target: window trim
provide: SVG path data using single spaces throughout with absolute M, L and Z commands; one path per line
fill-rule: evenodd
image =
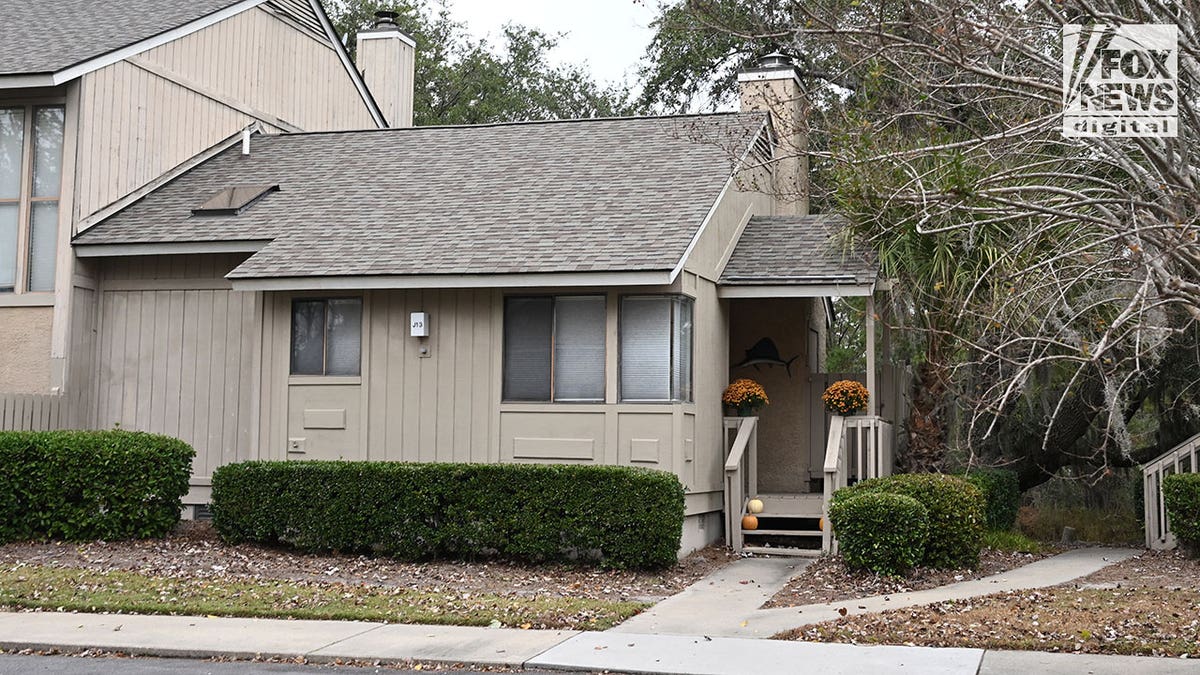
M 501 403 L 519 405 L 594 405 L 607 403 L 608 367 L 608 355 L 610 347 L 608 343 L 608 323 L 609 301 L 608 294 L 603 292 L 573 293 L 516 293 L 504 295 L 501 313 Z M 590 297 L 602 299 L 604 308 L 604 353 L 602 375 L 604 390 L 598 399 L 555 399 L 555 393 L 557 322 L 557 299 L 561 297 Z M 508 335 L 506 329 L 509 299 L 542 299 L 551 299 L 551 324 L 549 373 L 550 377 L 550 398 L 541 400 L 515 399 L 506 398 L 506 386 L 509 364 L 505 355 L 507 351 Z
M 63 185 L 66 178 L 75 168 L 66 166 L 66 152 L 69 136 L 67 108 L 65 97 L 11 98 L 0 96 L 0 109 L 19 109 L 23 110 L 22 156 L 18 197 L 14 199 L 0 199 L 1 204 L 17 203 L 17 228 L 14 282 L 11 290 L 0 289 L 0 306 L 37 305 L 42 303 L 35 301 L 26 303 L 14 301 L 13 297 L 26 295 L 51 296 L 57 293 L 58 258 L 62 246 L 63 194 Z M 61 108 L 62 114 L 63 136 L 61 154 L 59 160 L 59 182 L 57 194 L 52 197 L 34 196 L 34 169 L 36 112 L 43 108 Z M 57 202 L 55 225 L 54 284 L 50 290 L 31 290 L 29 286 L 31 278 L 30 257 L 32 249 L 33 205 L 41 202 Z
M 683 293 L 631 293 L 620 295 L 618 301 L 617 369 L 617 402 L 623 404 L 664 404 L 668 405 L 685 404 L 694 404 L 695 400 L 696 325 L 695 298 Z M 623 394 L 621 372 L 624 366 L 623 351 L 625 326 L 624 315 L 624 301 L 628 298 L 648 299 L 657 298 L 666 299 L 672 301 L 670 336 L 671 351 L 668 355 L 669 388 L 674 388 L 674 338 L 676 329 L 674 308 L 677 303 L 685 302 L 691 306 L 692 329 L 689 336 L 690 379 L 687 398 L 678 398 L 675 391 L 671 390 L 669 398 L 657 399 L 625 398 Z
M 290 299 L 288 321 L 289 332 L 288 369 L 289 385 L 293 378 L 315 379 L 320 378 L 322 382 L 329 384 L 351 384 L 351 382 L 337 381 L 354 379 L 361 382 L 364 358 L 365 328 L 367 321 L 365 297 L 360 295 L 334 296 L 295 296 Z M 360 305 L 359 342 L 359 364 L 358 373 L 353 375 L 328 373 L 329 318 L 330 304 L 332 300 L 358 300 Z M 322 330 L 322 373 L 294 373 L 294 359 L 293 344 L 295 325 L 295 305 L 304 302 L 321 302 L 325 308 Z M 312 383 L 300 381 L 295 383 Z

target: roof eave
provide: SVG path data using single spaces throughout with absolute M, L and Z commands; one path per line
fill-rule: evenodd
M 377 275 L 308 276 L 294 277 L 229 277 L 235 291 L 320 291 L 398 289 L 508 288 L 589 287 L 664 286 L 671 284 L 671 270 L 650 271 L 570 272 L 482 274 Z

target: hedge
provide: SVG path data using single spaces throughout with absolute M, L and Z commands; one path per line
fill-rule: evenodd
M 0 542 L 41 538 L 76 540 L 142 538 L 164 536 L 179 522 L 183 498 L 188 489 L 193 448 L 178 439 L 138 432 L 112 430 L 98 431 L 0 432 Z
M 929 512 L 923 505 L 911 497 L 880 492 L 862 494 L 835 502 L 829 510 L 830 521 L 837 532 L 839 549 L 846 565 L 852 569 L 866 569 L 882 575 L 904 575 L 922 560 L 929 531 Z
M 986 524 L 989 529 L 1007 531 L 1015 526 L 1021 495 L 1018 474 L 1014 471 L 996 468 L 984 467 L 975 469 L 965 475 L 966 480 L 976 487 L 984 496 Z
M 928 509 L 929 531 L 922 564 L 930 567 L 950 569 L 978 566 L 984 520 L 984 498 L 979 490 L 962 478 L 941 474 L 900 474 L 891 476 L 871 479 L 837 491 L 834 496 L 834 502 L 873 492 L 899 494 L 913 498 Z
M 215 528 L 226 541 L 289 545 L 306 552 L 333 551 L 386 555 L 409 560 L 437 558 L 464 559 L 493 556 L 529 562 L 578 561 L 616 568 L 652 568 L 674 564 L 679 547 L 684 513 L 684 491 L 674 474 L 636 468 L 574 465 L 470 464 L 371 462 L 253 462 L 225 465 L 213 472 L 212 505 Z
M 1163 497 L 1169 519 L 1171 531 L 1179 543 L 1195 557 L 1200 557 L 1200 473 L 1188 473 L 1186 474 L 1173 474 L 1165 477 L 1162 482 Z

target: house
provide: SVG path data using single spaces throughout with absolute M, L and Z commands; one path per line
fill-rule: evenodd
M 0 339 L 12 347 L 0 355 L 0 423 L 7 427 L 120 426 L 179 436 L 198 450 L 187 505 L 204 507 L 214 467 L 246 458 L 501 462 L 572 462 L 641 466 L 674 472 L 686 487 L 685 551 L 727 534 L 741 547 L 740 517 L 748 494 L 770 493 L 767 513 L 794 524 L 750 537 L 810 537 L 830 485 L 887 470 L 890 428 L 876 410 L 832 434 L 818 397 L 827 380 L 822 357 L 831 297 L 873 295 L 878 287 L 874 263 L 859 251 L 835 246 L 838 218 L 807 215 L 801 90 L 791 61 L 776 55 L 743 72 L 740 113 L 412 128 L 412 43 L 386 16 L 359 37 L 359 70 L 353 68 L 316 0 L 218 1 L 140 0 L 124 4 L 92 46 L 23 62 L 19 46 L 0 51 L 0 86 L 12 81 L 10 118 L 34 121 L 2 147 L 15 158 L 15 243 L 0 244 L 18 264 L 0 303 Z M 745 374 L 761 379 L 773 401 L 757 418 L 726 419 L 720 399 L 729 378 Z M 40 231 L 39 208 L 61 202 L 52 238 Z M 57 115 L 61 150 L 43 139 L 38 119 Z M 39 159 L 61 154 L 47 196 Z M 880 393 L 870 336 L 867 386 Z M 31 6 L 21 18 L 53 35 Z M 777 359 L 748 358 L 769 343 Z M 58 266 L 41 264 L 48 246 Z

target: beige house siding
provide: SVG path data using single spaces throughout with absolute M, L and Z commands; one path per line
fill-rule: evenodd
M 50 355 L 53 307 L 0 307 L 0 387 L 0 391 L 8 393 L 20 393 L 43 394 L 50 391 L 51 383 Z
M 193 486 L 206 487 L 213 469 L 223 464 L 254 457 L 255 416 L 260 320 L 260 294 L 231 291 L 229 282 L 221 278 L 236 262 L 234 256 L 154 256 L 113 260 L 104 264 L 100 281 L 96 388 L 93 424 L 100 429 L 115 425 L 178 437 L 193 445 L 197 454 L 193 464 Z
M 730 180 L 721 199 L 717 203 L 704 229 L 699 235 L 685 265 L 685 269 L 712 281 L 716 281 L 732 253 L 741 234 L 752 215 L 773 215 L 774 200 L 771 195 L 751 190 L 751 186 L 770 180 L 770 174 L 765 167 L 742 172 Z

